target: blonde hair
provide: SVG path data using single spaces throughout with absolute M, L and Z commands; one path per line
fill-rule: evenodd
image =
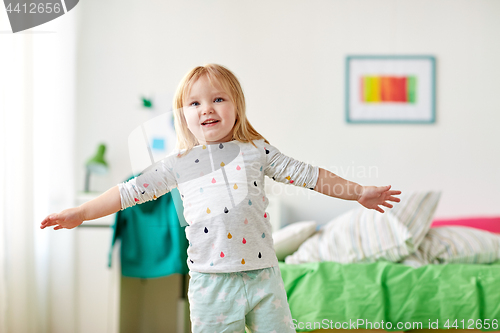
M 245 143 L 249 142 L 256 147 L 252 140 L 264 139 L 266 143 L 270 144 L 261 134 L 257 132 L 247 119 L 244 94 L 239 82 L 235 75 L 228 69 L 221 65 L 209 63 L 202 66 L 198 66 L 189 71 L 180 82 L 178 86 L 173 100 L 174 120 L 174 125 L 177 137 L 177 149 L 186 149 L 186 151 L 178 156 L 186 155 L 194 146 L 199 145 L 199 141 L 191 132 L 188 128 L 183 109 L 184 102 L 188 95 L 194 82 L 204 75 L 208 78 L 210 84 L 214 87 L 214 82 L 218 84 L 229 96 L 236 109 L 236 121 L 232 131 L 233 140 Z

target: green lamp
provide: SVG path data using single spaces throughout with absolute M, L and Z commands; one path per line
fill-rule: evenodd
M 89 192 L 89 181 L 91 173 L 100 174 L 106 174 L 108 170 L 108 163 L 105 161 L 104 156 L 106 147 L 103 143 L 98 146 L 97 152 L 94 156 L 87 161 L 86 166 L 85 192 Z

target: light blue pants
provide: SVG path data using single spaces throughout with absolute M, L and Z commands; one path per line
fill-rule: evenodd
M 244 333 L 246 325 L 250 332 L 282 333 L 295 332 L 279 266 L 247 271 L 228 273 L 204 273 L 189 271 L 190 276 L 188 296 L 190 305 L 190 311 L 191 325 L 193 333 L 235 332 Z

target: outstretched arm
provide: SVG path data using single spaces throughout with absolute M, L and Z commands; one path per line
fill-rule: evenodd
M 96 219 L 105 216 L 109 215 L 118 211 L 121 209 L 121 200 L 118 186 L 115 186 L 96 198 L 74 208 L 65 209 L 59 213 L 48 215 L 42 222 L 40 228 L 43 229 L 50 226 L 56 226 L 53 230 L 58 230 L 63 228 L 70 229 L 74 228 L 83 223 L 83 221 Z
M 96 198 L 85 203 L 80 206 L 85 221 L 92 220 L 118 212 L 121 208 L 121 199 L 118 184 L 105 192 Z
M 381 205 L 392 209 L 393 206 L 386 201 L 400 202 L 400 199 L 393 196 L 396 195 L 401 194 L 401 191 L 389 191 L 391 185 L 378 187 L 374 186 L 363 186 L 351 181 L 346 180 L 327 170 L 319 168 L 319 176 L 314 190 L 320 193 L 330 196 L 346 200 L 355 200 L 365 207 L 371 209 L 375 209 L 381 213 L 385 212 L 377 205 Z

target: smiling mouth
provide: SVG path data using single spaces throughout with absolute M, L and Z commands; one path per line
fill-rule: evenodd
M 202 123 L 202 126 L 206 126 L 213 125 L 219 122 L 218 120 L 209 122 L 205 123 Z

